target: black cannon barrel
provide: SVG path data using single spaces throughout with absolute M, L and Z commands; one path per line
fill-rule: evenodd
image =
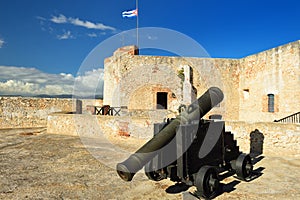
M 190 121 L 199 120 L 207 113 L 216 105 L 222 101 L 224 97 L 223 92 L 219 88 L 215 87 L 211 87 L 200 97 L 197 100 L 187 107 L 186 111 L 183 112 L 179 115 L 173 120 L 164 128 L 150 140 L 139 149 L 126 160 L 122 163 L 118 163 L 116 168 L 118 174 L 123 180 L 127 181 L 131 181 L 136 172 L 143 168 L 143 166 L 149 162 L 157 153 L 157 152 L 171 141 L 175 137 L 177 128 L 180 124 L 184 124 Z

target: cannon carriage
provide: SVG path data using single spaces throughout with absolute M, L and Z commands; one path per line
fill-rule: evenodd
M 174 119 L 154 125 L 154 137 L 122 163 L 117 163 L 117 171 L 120 177 L 126 181 L 131 181 L 135 173 L 144 167 L 146 176 L 151 180 L 158 181 L 168 178 L 172 181 L 185 184 L 188 186 L 196 186 L 197 190 L 197 195 L 207 198 L 213 198 L 217 193 L 220 185 L 219 174 L 226 171 L 236 174 L 239 179 L 246 180 L 250 178 L 253 168 L 250 156 L 241 152 L 231 132 L 225 132 L 225 122 L 219 118 L 215 119 L 214 117 L 206 121 L 202 117 L 223 100 L 223 93 L 219 88 L 213 87 L 207 90 L 202 96 L 193 103 L 184 111 Z

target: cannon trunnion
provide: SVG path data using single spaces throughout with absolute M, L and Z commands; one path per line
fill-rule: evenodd
M 243 180 L 247 180 L 251 175 L 253 166 L 252 165 L 250 156 L 240 152 L 236 142 L 231 132 L 225 132 L 225 122 L 218 119 L 203 120 L 202 117 L 223 100 L 223 93 L 219 88 L 213 87 L 207 90 L 202 96 L 193 103 L 187 107 L 187 109 L 175 118 L 163 123 L 154 124 L 154 137 L 144 145 L 127 159 L 121 163 L 117 163 L 117 173 L 124 181 L 131 181 L 136 172 L 144 167 L 146 176 L 153 181 L 158 181 L 167 178 L 175 182 L 183 183 L 189 186 L 197 186 L 197 195 L 207 198 L 214 197 L 217 193 L 219 186 L 219 173 L 229 170 L 232 174 L 236 173 L 237 177 Z

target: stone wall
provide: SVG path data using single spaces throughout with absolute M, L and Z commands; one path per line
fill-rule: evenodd
M 198 97 L 211 86 L 215 86 L 219 87 L 223 90 L 225 97 L 224 101 L 209 114 L 222 114 L 225 120 L 270 122 L 290 115 L 299 111 L 300 99 L 300 41 L 296 41 L 282 46 L 240 59 L 198 58 L 173 57 L 153 56 L 143 56 L 137 55 L 134 47 L 125 47 L 116 51 L 113 56 L 105 60 L 104 89 L 104 104 L 115 106 L 128 106 L 129 109 L 155 109 L 157 103 L 156 92 L 168 92 L 168 109 L 174 112 L 183 101 L 183 83 L 179 73 L 185 65 L 191 67 L 192 72 L 191 81 L 194 91 Z M 268 112 L 268 94 L 274 94 L 275 100 L 274 112 Z
M 83 136 L 98 136 L 102 134 L 108 134 L 124 136 L 129 136 L 142 139 L 148 139 L 152 137 L 153 133 L 153 124 L 162 122 L 164 115 L 154 117 L 148 116 L 139 117 L 135 116 L 109 116 L 93 115 L 85 114 L 81 115 L 71 114 L 65 114 L 53 113 L 48 116 L 47 127 L 47 133 L 71 135 L 76 136 L 76 135 Z
M 112 105 L 116 107 L 123 106 L 128 106 L 129 109 L 140 109 L 141 107 L 145 109 L 156 109 L 156 96 L 154 95 L 158 91 L 168 89 L 168 95 L 176 97 L 177 101 L 181 101 L 182 95 L 181 87 L 182 87 L 181 81 L 176 72 L 180 69 L 179 66 L 168 64 L 173 63 L 176 58 L 170 57 L 166 57 L 166 60 L 160 57 L 150 56 L 144 56 L 128 55 L 115 60 L 114 62 L 107 64 L 106 63 L 104 81 L 105 81 L 104 88 L 104 104 Z M 174 104 L 175 98 L 173 100 L 169 100 L 169 105 Z
M 129 110 L 134 109 L 157 109 L 157 98 L 156 94 L 159 92 L 166 92 L 168 95 L 168 109 L 176 113 L 178 108 L 183 102 L 183 81 L 180 76 L 180 71 L 186 66 L 190 66 L 192 70 L 191 82 L 197 98 L 205 92 L 210 86 L 216 86 L 220 88 L 224 91 L 227 101 L 222 102 L 212 113 L 222 114 L 225 119 L 238 120 L 239 112 L 239 93 L 237 88 L 239 87 L 239 77 L 235 72 L 239 64 L 239 60 L 229 59 L 191 58 L 172 57 L 128 55 L 126 54 L 120 57 L 113 57 L 109 58 L 105 65 L 104 86 L 104 103 L 114 107 L 127 106 Z
M 47 118 L 49 113 L 58 112 L 69 112 L 76 111 L 75 106 L 73 109 L 73 102 L 76 103 L 71 99 L 45 98 L 36 98 L 14 97 L 0 97 L 0 128 L 15 128 L 38 127 L 45 127 L 47 123 Z
M 263 146 L 264 151 L 268 151 L 268 147 L 272 149 L 277 148 L 285 148 L 283 149 L 298 151 L 300 154 L 300 124 L 287 124 L 283 123 L 265 122 L 246 122 L 226 121 L 225 124 L 226 131 L 231 131 L 234 135 L 242 151 L 246 152 L 250 152 L 250 134 L 256 130 L 263 134 L 264 137 Z
M 168 92 L 168 109 L 176 113 L 178 108 L 183 102 L 183 81 L 180 72 L 186 66 L 191 67 L 191 76 L 190 80 L 197 98 L 207 90 L 210 86 L 216 86 L 222 89 L 225 94 L 225 100 L 209 114 L 222 114 L 225 119 L 238 120 L 239 114 L 239 75 L 237 72 L 239 64 L 239 60 L 233 59 L 190 58 L 180 57 L 146 56 L 127 54 L 123 52 L 122 56 L 117 57 L 113 56 L 107 59 L 105 64 L 104 87 L 104 104 L 108 104 L 114 106 L 128 106 L 129 109 L 155 109 L 157 106 L 157 92 Z M 115 55 L 121 55 L 116 52 Z
M 193 76 L 192 85 L 196 88 L 197 92 L 197 97 L 200 97 L 209 87 L 214 86 L 219 87 L 223 91 L 224 95 L 224 100 L 207 115 L 208 116 L 212 114 L 221 114 L 225 120 L 239 120 L 239 94 L 238 90 L 239 86 L 239 76 L 238 72 L 239 60 L 233 59 L 226 59 L 204 58 L 186 58 L 193 69 Z
M 0 97 L 0 128 L 16 128 L 39 127 L 45 127 L 47 124 L 47 118 L 49 114 L 57 112 L 66 113 L 74 112 L 81 113 L 81 112 L 85 113 L 89 112 L 88 107 L 89 105 L 96 106 L 102 106 L 102 99 L 84 99 L 76 101 L 76 99 L 50 98 L 40 98 L 18 97 Z
M 240 94 L 240 111 L 239 120 L 244 121 L 273 121 L 287 116 L 300 111 L 300 41 L 291 43 L 275 48 L 241 59 L 240 72 L 240 84 L 239 88 Z M 268 112 L 268 94 L 274 94 L 274 112 Z
M 47 133 L 72 135 L 89 136 L 105 134 L 122 135 L 143 139 L 151 139 L 153 135 L 153 124 L 162 122 L 162 119 L 147 117 L 138 117 L 134 116 L 130 117 L 105 116 L 85 115 L 57 114 L 52 114 L 48 116 Z M 262 122 L 252 123 L 246 122 L 226 121 L 225 124 L 226 131 L 230 131 L 234 134 L 234 138 L 236 139 L 241 151 L 248 153 L 250 152 L 250 135 L 255 131 L 263 134 L 264 139 L 263 141 L 263 151 L 267 151 L 270 149 L 278 148 L 279 150 L 283 148 L 293 150 L 300 153 L 300 124 L 286 124 L 267 122 Z M 258 143 L 261 141 L 256 141 L 254 142 Z M 257 139 L 257 137 L 253 139 Z

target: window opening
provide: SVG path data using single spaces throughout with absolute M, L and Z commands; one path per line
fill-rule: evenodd
M 274 94 L 268 94 L 268 112 L 274 112 Z

